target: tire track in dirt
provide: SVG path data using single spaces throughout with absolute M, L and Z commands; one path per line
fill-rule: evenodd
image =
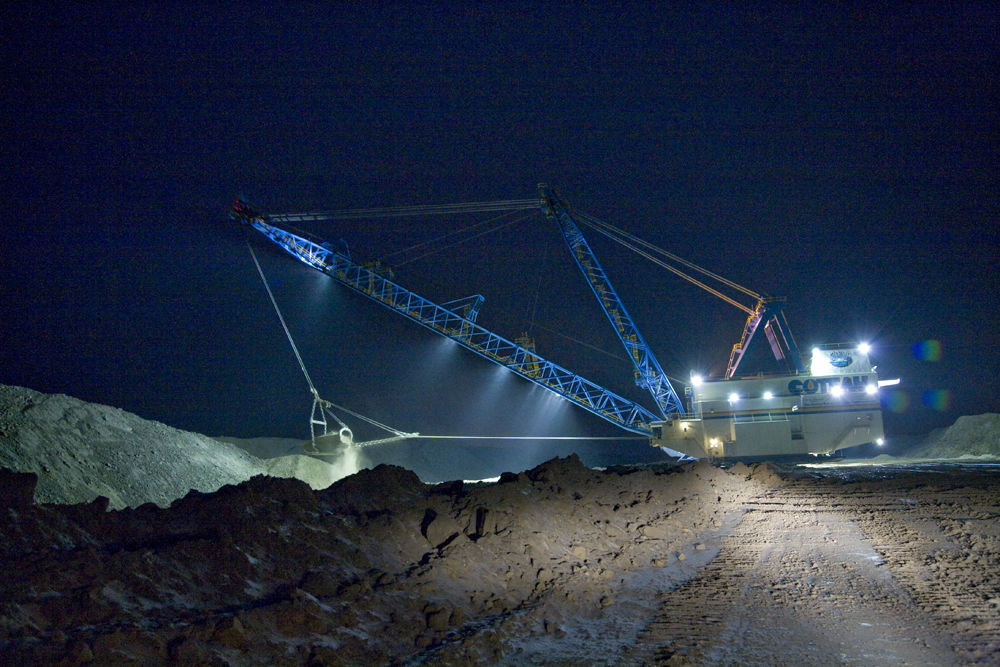
M 916 493 L 905 487 L 896 489 L 894 511 L 888 513 L 876 504 L 856 508 L 857 521 L 896 578 L 908 589 L 914 600 L 939 627 L 946 628 L 955 652 L 964 663 L 995 662 L 1000 654 L 1000 631 L 996 621 L 1000 612 L 1000 492 L 969 488 L 956 480 L 950 480 L 943 488 L 932 488 Z
M 725 542 L 719 554 L 694 580 L 661 595 L 661 609 L 625 657 L 631 663 L 708 664 L 758 663 L 781 664 L 949 664 L 958 660 L 927 614 L 889 570 L 836 495 L 815 497 L 786 487 L 773 489 L 749 505 L 741 523 Z
M 799 482 L 786 486 L 787 501 L 797 506 L 823 506 L 845 513 L 856 522 L 899 583 L 905 587 L 915 603 L 946 638 L 960 663 L 995 663 L 1000 655 L 1000 629 L 995 621 L 1000 615 L 1000 490 L 996 490 L 989 475 L 954 468 L 928 469 L 916 473 L 897 470 L 875 472 L 846 484 L 832 480 Z

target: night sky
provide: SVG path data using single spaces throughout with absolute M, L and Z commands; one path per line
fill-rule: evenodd
M 925 432 L 967 414 L 1000 411 L 1000 283 L 998 279 L 1000 126 L 1000 8 L 984 3 L 904 3 L 903 9 L 872 9 L 865 3 L 816 8 L 710 5 L 513 4 L 498 8 L 460 3 L 385 5 L 373 3 L 214 5 L 167 3 L 122 6 L 25 3 L 6 14 L 2 43 L 4 245 L 0 297 L 0 382 L 111 405 L 181 428 L 213 435 L 307 437 L 310 395 L 247 252 L 242 231 L 226 217 L 229 204 L 239 194 L 272 213 L 534 197 L 538 182 L 549 182 L 575 207 L 764 294 L 787 296 L 786 314 L 800 346 L 869 339 L 882 378 L 902 377 L 899 388 L 883 392 L 888 435 Z M 325 397 L 406 431 L 477 435 L 629 435 L 349 291 L 279 252 L 258 237 L 252 241 L 313 378 Z M 439 302 L 479 292 L 487 298 L 479 323 L 511 339 L 529 330 L 544 357 L 652 407 L 632 383 L 632 369 L 553 225 L 539 214 L 420 259 L 413 246 L 493 217 L 481 214 L 450 219 L 413 218 L 318 224 L 309 230 L 322 238 L 346 240 L 356 257 L 396 262 L 398 281 Z M 675 378 L 723 369 L 746 318 L 740 311 L 590 233 L 595 251 L 666 372 Z

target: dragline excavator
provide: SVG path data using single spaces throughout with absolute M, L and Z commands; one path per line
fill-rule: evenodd
M 883 440 L 878 378 L 868 356 L 868 345 L 824 345 L 813 348 L 808 359 L 801 354 L 784 318 L 782 299 L 764 296 L 661 249 L 607 223 L 571 209 L 553 188 L 542 184 L 537 198 L 472 203 L 265 215 L 241 200 L 234 201 L 229 217 L 256 230 L 291 255 L 360 294 L 630 432 L 648 436 L 652 445 L 697 458 L 758 457 L 825 453 Z M 479 325 L 476 320 L 483 297 L 475 295 L 438 304 L 395 283 L 391 272 L 377 263 L 357 263 L 343 243 L 338 247 L 284 229 L 302 223 L 331 220 L 536 209 L 557 225 L 577 265 L 630 358 L 636 383 L 650 392 L 656 412 L 596 384 L 540 356 L 526 337 L 511 341 Z M 748 316 L 740 339 L 733 347 L 724 376 L 715 379 L 692 376 L 683 386 L 683 401 L 650 349 L 581 231 L 581 225 L 603 235 L 744 311 Z M 741 363 L 762 330 L 780 370 L 773 374 L 740 375 Z M 755 301 L 750 307 L 723 290 L 738 292 Z

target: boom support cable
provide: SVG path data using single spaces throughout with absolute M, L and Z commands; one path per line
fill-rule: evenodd
M 522 210 L 538 208 L 539 204 L 538 199 L 519 199 L 515 200 L 507 200 L 434 205 L 424 205 L 354 209 L 280 214 L 271 215 L 269 219 L 286 223 L 294 222 L 338 220 L 391 217 L 406 217 L 411 216 Z
M 674 261 L 722 283 L 732 288 L 756 299 L 762 298 L 760 294 L 748 288 L 693 263 L 623 230 L 589 215 L 581 215 L 590 227 L 610 237 L 611 234 L 627 239 L 652 251 L 661 254 Z
M 758 300 L 762 298 L 760 294 L 699 266 L 615 227 L 589 216 L 579 215 L 580 220 L 588 227 L 680 277 L 705 290 L 724 301 L 752 315 L 754 310 L 720 291 L 686 273 L 638 246 L 641 246 L 701 273 Z
M 488 224 L 502 219 L 511 213 L 507 212 L 484 221 L 421 243 L 396 251 L 385 256 L 385 259 L 395 266 L 402 266 L 419 260 L 469 241 L 489 233 L 511 226 L 528 218 L 531 214 L 523 214 L 514 219 L 493 226 L 444 246 L 428 250 L 414 257 L 397 262 L 391 262 L 390 258 L 410 252 L 419 248 L 433 244 L 465 232 L 473 230 Z

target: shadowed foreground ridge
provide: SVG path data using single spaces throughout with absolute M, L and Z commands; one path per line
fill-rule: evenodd
M 7 511 L 2 518 L 4 568 L 0 648 L 13 659 L 52 663 L 135 661 L 151 664 L 182 662 L 365 664 L 421 659 L 433 662 L 542 661 L 719 663 L 774 660 L 954 663 L 987 660 L 1000 649 L 1000 534 L 992 476 L 969 472 L 942 478 L 916 473 L 885 480 L 852 482 L 832 478 L 783 480 L 766 466 L 720 469 L 701 463 L 673 469 L 592 471 L 570 456 L 490 484 L 422 484 L 411 472 L 387 464 L 350 476 L 319 492 L 296 480 L 261 477 L 208 494 L 193 492 L 166 508 L 148 505 L 109 513 L 103 500 L 76 506 L 31 505 L 35 475 L 4 472 L 2 480 Z
M 31 505 L 34 475 L 4 474 L 10 509 L 3 523 L 5 558 L 3 652 L 45 662 L 67 659 L 207 660 L 214 654 L 239 662 L 256 655 L 263 662 L 289 654 L 303 661 L 379 661 L 442 651 L 476 660 L 493 660 L 502 656 L 505 636 L 535 630 L 561 635 L 563 621 L 600 616 L 613 602 L 622 574 L 658 567 L 705 546 L 695 542 L 691 528 L 719 529 L 726 512 L 698 509 L 710 491 L 712 508 L 729 506 L 756 483 L 702 464 L 684 473 L 591 471 L 574 457 L 550 462 L 494 485 L 422 484 L 411 472 L 387 464 L 351 476 L 318 493 L 299 481 L 261 477 L 208 494 L 194 492 L 165 509 L 150 505 L 108 513 L 105 500 L 74 506 Z

